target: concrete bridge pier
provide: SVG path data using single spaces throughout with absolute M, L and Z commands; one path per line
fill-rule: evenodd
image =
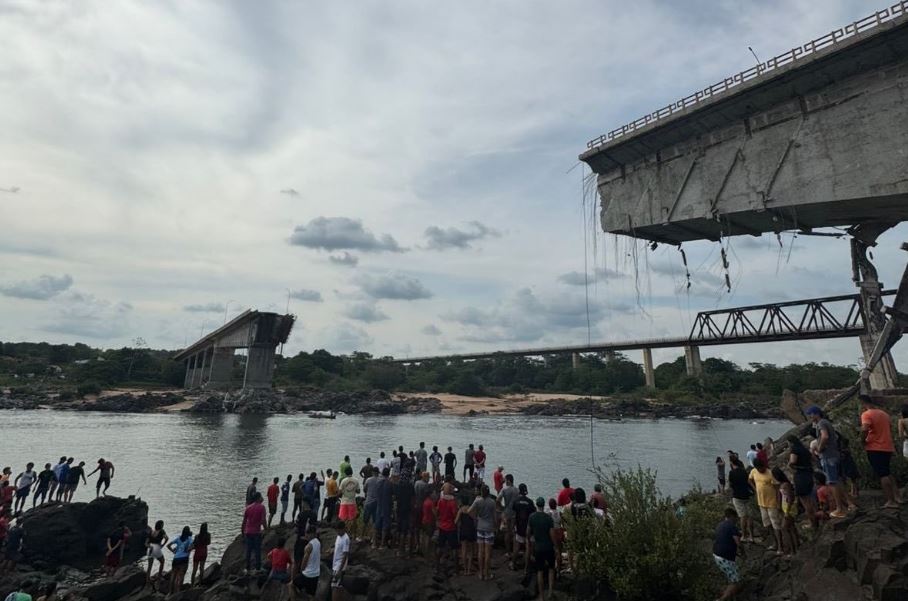
M 230 381 L 233 367 L 234 349 L 228 348 L 216 347 L 213 351 L 213 355 L 209 371 L 208 387 L 217 389 L 228 388 Z
M 702 365 L 699 348 L 700 347 L 691 345 L 684 347 L 684 351 L 686 370 L 686 375 L 694 377 L 700 377 L 702 374 Z
M 581 358 L 580 353 L 576 352 L 572 353 L 572 369 L 576 370 L 580 367 L 581 363 Z
M 244 381 L 244 388 L 271 388 L 274 369 L 275 347 L 269 344 L 267 345 L 252 345 L 248 350 Z
M 643 348 L 643 364 L 646 388 L 651 389 L 655 389 L 655 379 L 652 355 L 652 350 L 649 348 Z

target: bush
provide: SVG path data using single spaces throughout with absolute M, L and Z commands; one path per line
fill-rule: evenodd
M 655 471 L 638 467 L 630 471 L 617 470 L 607 475 L 600 472 L 599 477 L 609 500 L 610 524 L 597 520 L 566 520 L 569 544 L 579 573 L 605 582 L 624 601 L 648 601 L 656 599 L 668 601 L 697 601 L 714 598 L 718 585 L 717 574 L 712 561 L 709 542 L 726 503 L 695 492 L 687 497 L 686 512 L 682 519 L 677 516 L 669 498 L 662 495 L 656 485 Z
M 84 397 L 84 396 L 93 394 L 95 395 L 100 394 L 102 390 L 100 385 L 96 382 L 92 381 L 87 381 L 89 382 L 84 382 L 78 385 L 76 391 L 79 397 Z

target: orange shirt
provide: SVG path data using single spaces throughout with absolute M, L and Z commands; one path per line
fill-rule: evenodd
M 865 442 L 865 449 L 868 451 L 895 452 L 891 431 L 891 423 L 888 415 L 885 411 L 878 409 L 868 409 L 861 414 L 861 422 L 862 426 L 869 426 Z

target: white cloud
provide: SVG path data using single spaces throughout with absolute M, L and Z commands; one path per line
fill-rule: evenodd
M 356 256 L 351 254 L 347 252 L 342 253 L 337 255 L 329 255 L 329 261 L 334 264 L 343 266 L 354 267 L 358 264 L 359 260 Z
M 424 233 L 427 240 L 427 248 L 432 250 L 467 249 L 472 248 L 473 243 L 489 238 L 501 236 L 500 232 L 477 221 L 473 221 L 468 224 L 468 229 L 461 229 L 454 227 L 441 228 L 437 226 L 429 226 Z
M 358 303 L 346 308 L 343 312 L 344 316 L 354 320 L 369 323 L 388 320 L 390 318 L 374 304 Z
M 343 217 L 317 217 L 305 225 L 300 225 L 295 228 L 290 238 L 290 244 L 330 251 L 345 250 L 357 250 L 363 252 L 402 252 L 403 250 L 392 236 L 388 234 L 384 234 L 378 237 L 370 231 L 365 228 L 360 220 Z
M 213 303 L 199 304 L 191 304 L 182 306 L 184 311 L 194 313 L 219 313 L 227 311 L 225 305 L 221 303 L 211 302 Z
M 323 298 L 320 292 L 316 290 L 306 289 L 298 289 L 290 291 L 290 297 L 297 300 L 312 302 L 323 302 Z
M 432 293 L 426 288 L 418 278 L 399 273 L 379 275 L 380 276 L 363 275 L 356 279 L 356 283 L 365 294 L 375 299 L 408 300 L 428 299 L 432 297 Z

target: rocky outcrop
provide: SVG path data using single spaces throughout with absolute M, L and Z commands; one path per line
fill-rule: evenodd
M 23 551 L 25 561 L 36 569 L 65 565 L 80 568 L 94 568 L 101 564 L 106 548 L 106 537 L 122 521 L 133 532 L 124 554 L 124 563 L 136 560 L 144 553 L 144 532 L 147 521 L 148 508 L 146 503 L 133 497 L 125 499 L 111 496 L 105 496 L 87 503 L 47 504 L 25 513 L 21 520 L 26 542 Z
M 82 401 L 70 404 L 67 408 L 83 411 L 99 411 L 133 413 L 145 413 L 155 411 L 162 407 L 176 404 L 185 400 L 181 396 L 171 393 L 147 393 L 136 395 L 128 393 L 101 397 L 93 401 Z
M 641 417 L 667 418 L 676 417 L 687 418 L 700 417 L 720 419 L 761 419 L 779 417 L 778 410 L 744 402 L 732 404 L 724 403 L 709 403 L 690 405 L 680 405 L 650 401 L 642 399 L 610 400 L 592 399 L 556 399 L 543 403 L 529 405 L 520 409 L 521 413 L 529 415 L 554 416 L 575 415 L 589 416 L 591 411 L 595 417 L 604 418 Z

